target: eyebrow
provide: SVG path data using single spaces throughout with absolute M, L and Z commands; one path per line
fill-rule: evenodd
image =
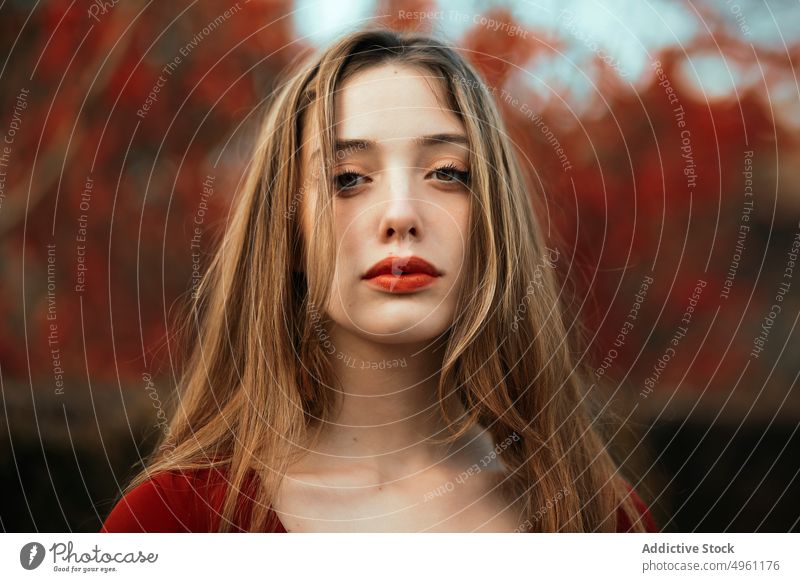
M 451 144 L 468 146 L 469 142 L 468 138 L 464 134 L 456 133 L 439 133 L 435 134 L 415 137 L 413 140 L 414 144 L 421 147 L 430 147 L 443 144 Z M 371 149 L 377 146 L 377 141 L 373 140 L 356 138 L 358 139 L 349 139 L 337 140 L 335 144 L 335 152 L 346 152 L 350 150 L 354 150 L 361 151 Z M 318 148 L 312 155 L 311 159 L 313 160 L 321 153 Z

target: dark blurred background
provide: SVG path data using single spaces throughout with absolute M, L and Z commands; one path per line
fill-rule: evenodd
M 614 439 L 625 470 L 665 531 L 797 531 L 800 518 L 800 399 L 796 390 L 800 356 L 796 329 L 800 304 L 800 93 L 796 68 L 800 61 L 800 5 L 789 1 L 565 1 L 561 2 L 375 1 L 34 2 L 7 0 L 0 4 L 0 388 L 2 396 L 0 527 L 3 531 L 96 531 L 161 428 L 182 360 L 168 331 L 212 253 L 249 151 L 260 106 L 293 56 L 371 23 L 440 34 L 461 48 L 492 88 L 536 188 L 543 223 L 572 313 L 584 320 L 595 384 L 591 387 L 626 423 Z

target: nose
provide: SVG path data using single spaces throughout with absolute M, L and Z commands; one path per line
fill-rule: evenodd
M 412 189 L 409 177 L 410 169 L 406 169 L 395 172 L 387 171 L 388 177 L 388 191 L 387 198 L 381 204 L 382 213 L 379 228 L 382 242 L 390 242 L 395 239 L 402 242 L 410 238 L 418 240 L 422 234 L 420 217 L 418 207 L 420 201 L 416 199 Z

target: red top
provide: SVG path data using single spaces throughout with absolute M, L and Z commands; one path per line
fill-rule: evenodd
M 217 469 L 204 469 L 189 472 L 171 471 L 157 474 L 125 495 L 114 507 L 101 528 L 100 532 L 214 532 L 218 529 L 221 509 L 226 491 L 227 482 L 223 474 Z M 631 489 L 631 495 L 637 508 L 642 513 L 647 532 L 658 532 L 657 527 L 647 507 L 638 495 Z M 253 495 L 252 479 L 242 491 L 243 511 L 248 518 Z M 627 532 L 631 523 L 620 510 L 617 517 L 617 532 Z M 276 527 L 268 533 L 286 533 L 285 529 L 275 515 Z M 233 526 L 233 531 L 244 531 L 238 521 Z

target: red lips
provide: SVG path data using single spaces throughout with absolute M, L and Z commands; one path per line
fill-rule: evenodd
M 414 293 L 433 284 L 441 274 L 430 263 L 418 257 L 412 256 L 410 257 L 388 257 L 375 264 L 363 277 L 368 284 L 378 290 L 395 294 L 405 294 Z
M 408 257 L 388 257 L 383 259 L 371 267 L 363 277 L 363 279 L 370 279 L 382 275 L 388 275 L 399 276 L 413 274 L 423 274 L 435 277 L 441 276 L 439 271 L 421 257 L 414 256 Z

